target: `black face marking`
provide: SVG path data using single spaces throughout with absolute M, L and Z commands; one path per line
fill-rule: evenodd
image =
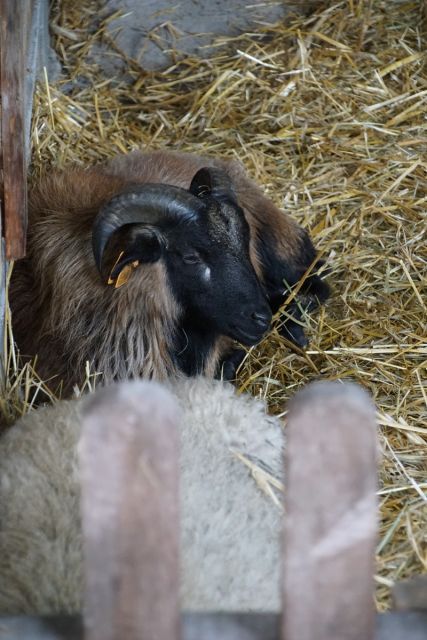
M 264 292 L 249 257 L 249 228 L 242 210 L 229 202 L 219 202 L 211 198 L 207 201 L 206 214 L 197 220 L 178 225 L 168 234 L 168 250 L 163 254 L 172 291 L 184 312 L 176 338 L 175 353 L 181 367 L 186 370 L 196 367 L 197 371 L 203 370 L 203 362 L 218 335 L 225 335 L 249 345 L 257 343 L 269 327 L 272 316 Z

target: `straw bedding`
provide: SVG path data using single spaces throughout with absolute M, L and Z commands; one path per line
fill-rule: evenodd
M 36 177 L 51 165 L 65 166 L 71 162 L 89 164 L 145 145 L 238 157 L 276 203 L 290 211 L 300 223 L 309 228 L 331 271 L 332 299 L 317 315 L 306 318 L 312 343 L 305 353 L 291 348 L 274 329 L 261 344 L 249 352 L 239 372 L 239 389 L 267 399 L 271 412 L 286 417 L 286 400 L 313 378 L 353 379 L 371 391 L 377 405 L 383 459 L 380 476 L 381 523 L 378 553 L 376 602 L 380 611 L 389 605 L 389 588 L 394 581 L 427 570 L 427 280 L 426 215 L 427 73 L 425 4 L 420 1 L 347 0 L 319 8 L 308 17 L 298 16 L 283 24 L 260 28 L 257 32 L 217 43 L 215 55 L 207 60 L 181 58 L 166 72 L 148 73 L 118 50 L 102 22 L 97 21 L 97 3 L 55 3 L 52 25 L 56 50 L 63 64 L 64 78 L 55 84 L 42 83 L 37 91 L 34 110 L 32 175 Z M 105 77 L 93 62 L 92 47 L 102 43 L 106 54 L 123 61 L 126 71 L 123 80 Z M 29 369 L 10 378 L 11 397 L 19 386 L 26 394 L 30 385 L 38 384 Z

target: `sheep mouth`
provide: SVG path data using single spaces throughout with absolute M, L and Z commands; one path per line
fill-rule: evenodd
M 229 337 L 230 337 L 245 346 L 253 346 L 261 341 L 268 331 L 270 327 L 269 326 L 264 329 L 253 329 L 247 330 L 236 327 L 233 327 L 229 333 Z

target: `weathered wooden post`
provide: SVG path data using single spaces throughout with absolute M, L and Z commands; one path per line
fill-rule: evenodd
M 177 640 L 179 636 L 179 507 L 178 503 L 179 461 L 178 408 L 170 393 L 155 383 L 133 382 L 100 391 L 88 404 L 84 418 L 81 450 L 82 472 L 82 506 L 86 577 L 85 636 L 87 640 Z
M 58 69 L 54 56 L 50 56 L 48 20 L 48 0 L 0 0 L 0 102 L 1 106 L 0 129 L 0 205 L 1 212 L 0 227 L 0 383 L 4 384 L 5 368 L 3 357 L 5 334 L 5 312 L 7 303 L 6 278 L 8 267 L 8 260 L 15 260 L 24 257 L 26 245 L 27 211 L 27 170 L 30 159 L 30 133 L 33 96 L 36 78 L 45 66 L 54 72 Z
M 25 111 L 26 107 L 24 78 L 25 77 L 26 27 L 29 22 L 27 14 L 31 11 L 30 6 L 26 6 L 12 0 L 0 0 L 0 45 L 1 79 L 1 99 L 2 105 L 1 120 L 2 156 L 4 198 L 4 228 L 7 259 L 17 259 L 25 256 L 25 249 L 27 218 L 26 146 L 25 135 Z
M 286 510 L 284 530 L 282 640 L 371 640 L 374 636 L 374 617 L 373 584 L 377 513 L 376 491 L 377 487 L 377 453 L 375 411 L 372 403 L 362 389 L 354 385 L 326 382 L 310 384 L 292 400 L 289 405 L 288 440 L 285 457 L 286 487 Z

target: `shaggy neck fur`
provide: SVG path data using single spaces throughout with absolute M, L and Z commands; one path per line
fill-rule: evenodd
M 219 338 L 218 334 L 208 327 L 199 318 L 184 317 L 179 327 L 176 328 L 174 343 L 174 360 L 178 369 L 188 376 L 192 376 L 206 372 L 209 365 L 212 367 L 212 375 L 216 374 L 216 367 L 219 357 L 215 348 Z M 211 362 L 212 358 L 216 362 Z
M 74 384 L 82 384 L 85 378 L 86 362 L 90 363 L 90 371 L 102 374 L 102 382 L 137 377 L 161 379 L 180 374 L 171 355 L 180 311 L 169 289 L 165 269 L 161 263 L 140 266 L 131 276 L 127 284 L 117 290 L 102 283 L 93 261 L 89 229 L 84 238 L 75 233 L 64 234 L 64 223 L 58 215 L 58 224 L 54 224 L 55 215 L 51 212 L 48 226 L 43 220 L 36 223 L 37 229 L 29 248 L 29 259 L 15 264 L 16 285 L 11 297 L 12 309 L 16 317 L 14 328 L 21 353 L 38 354 L 37 372 L 46 380 L 54 375 L 53 386 L 64 380 L 63 391 L 68 394 Z M 28 297 L 34 312 L 31 336 L 26 330 L 25 306 Z M 28 295 L 22 296 L 19 291 L 20 287 Z M 30 260 L 35 255 L 39 255 L 39 260 Z M 33 307 L 37 299 L 37 310 Z M 52 367 L 56 359 L 58 366 Z
M 87 359 L 91 362 L 93 370 L 102 373 L 105 382 L 137 377 L 162 379 L 178 373 L 170 355 L 173 335 L 180 312 L 167 288 L 165 272 L 161 264 L 142 266 L 124 287 L 117 289 L 100 284 L 96 289 L 97 295 L 80 305 L 67 304 L 65 298 L 67 294 L 62 277 L 54 288 L 54 297 L 50 314 L 50 326 L 46 327 L 47 331 L 64 335 L 66 340 L 65 351 L 75 356 L 70 363 L 76 367 L 81 378 Z M 53 306 L 62 297 L 62 312 L 56 316 Z M 79 345 L 79 351 L 75 351 L 75 345 Z

